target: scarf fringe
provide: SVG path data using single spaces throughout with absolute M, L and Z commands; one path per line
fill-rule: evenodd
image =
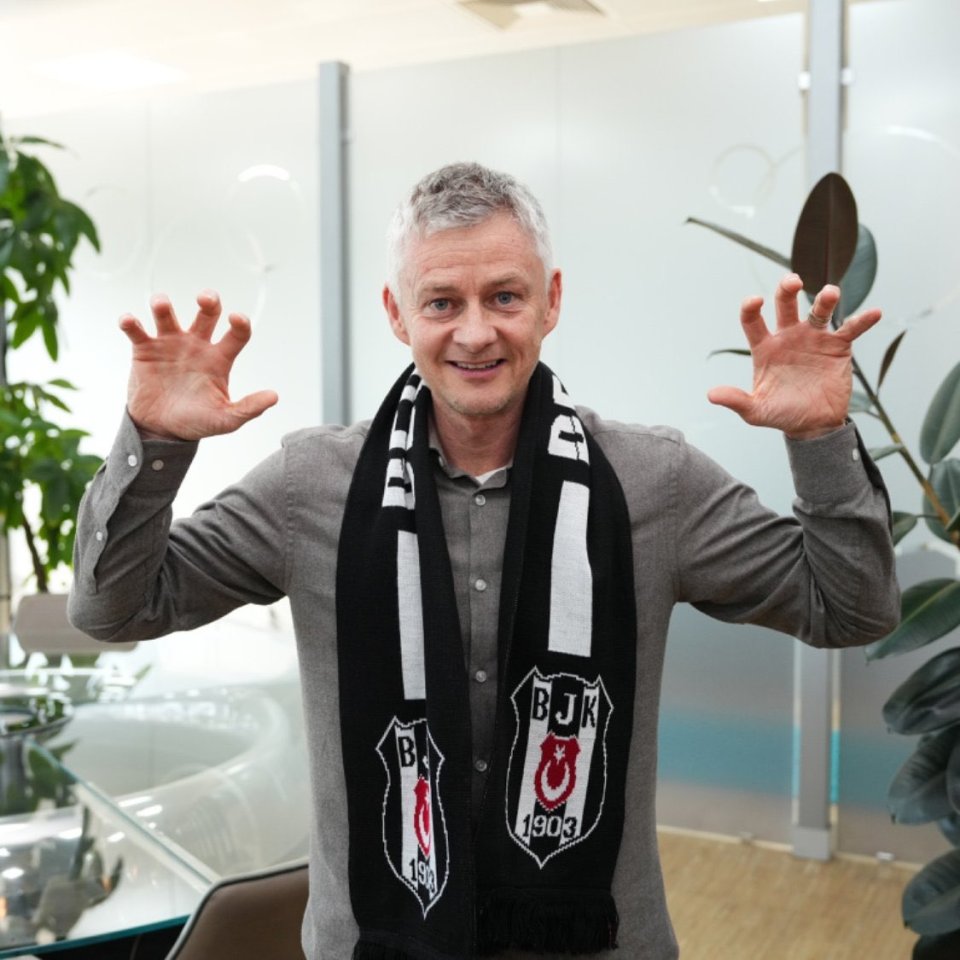
M 523 890 L 498 890 L 489 894 L 481 905 L 478 918 L 479 953 L 488 955 L 511 947 L 530 951 L 566 954 L 589 954 L 617 948 L 619 917 L 613 897 L 607 892 L 587 893 L 573 890 L 561 897 L 532 896 Z
M 411 954 L 399 949 L 379 944 L 361 940 L 355 945 L 352 955 L 352 960 L 417 960 Z

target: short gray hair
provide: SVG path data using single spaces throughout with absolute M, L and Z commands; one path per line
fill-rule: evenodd
M 511 176 L 471 162 L 449 164 L 427 175 L 416 184 L 410 194 L 396 209 L 387 232 L 388 283 L 395 296 L 399 294 L 399 278 L 410 241 L 415 237 L 427 237 L 441 230 L 477 225 L 501 211 L 509 213 L 530 236 L 542 261 L 548 283 L 553 264 L 552 252 L 547 222 L 540 204 L 529 188 Z

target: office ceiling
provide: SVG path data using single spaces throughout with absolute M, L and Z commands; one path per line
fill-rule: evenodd
M 0 118 L 37 116 L 159 87 L 187 91 L 270 83 L 312 76 L 319 61 L 342 60 L 356 71 L 574 43 L 805 10 L 805 0 L 469 0 L 5 0 L 0 6 Z

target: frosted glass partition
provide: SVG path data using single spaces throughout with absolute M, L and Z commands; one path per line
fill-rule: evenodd
M 63 194 L 88 209 L 99 229 L 103 250 L 97 257 L 87 246 L 78 253 L 72 294 L 61 303 L 62 359 L 55 367 L 35 345 L 11 353 L 10 379 L 66 377 L 79 387 L 72 403 L 75 423 L 91 432 L 85 448 L 104 456 L 109 451 L 125 400 L 129 345 L 115 324 L 127 310 L 149 322 L 148 299 L 152 292 L 168 292 L 184 323 L 193 317 L 196 293 L 210 287 L 219 290 L 226 309 L 248 313 L 254 324 L 253 340 L 235 367 L 232 384 L 236 396 L 268 386 L 280 392 L 280 404 L 236 435 L 204 440 L 174 508 L 177 514 L 187 513 L 276 449 L 284 432 L 316 423 L 320 415 L 320 357 L 317 204 L 318 128 L 316 84 L 310 81 L 200 95 L 158 97 L 5 124 L 5 133 L 38 135 L 67 145 L 67 152 L 43 151 Z M 17 553 L 13 581 L 20 587 L 27 570 L 26 557 Z M 212 655 L 206 667 L 213 680 L 222 666 Z M 142 644 L 135 659 L 153 655 Z
M 369 417 L 408 358 L 405 349 L 391 339 L 378 297 L 384 279 L 383 232 L 394 204 L 419 176 L 447 161 L 473 159 L 513 172 L 529 183 L 544 203 L 565 279 L 565 303 L 560 326 L 546 343 L 545 359 L 563 378 L 573 397 L 615 419 L 677 425 L 696 444 L 753 484 L 771 506 L 787 511 L 792 495 L 781 438 L 745 427 L 732 413 L 709 406 L 704 394 L 714 383 L 748 383 L 749 367 L 740 358 L 707 358 L 712 349 L 740 345 L 738 307 L 743 295 L 772 290 L 780 269 L 684 221 L 690 215 L 715 220 L 789 253 L 793 226 L 804 197 L 802 102 L 796 81 L 803 63 L 803 18 L 786 17 L 521 54 L 356 74 L 351 84 L 351 195 L 354 413 Z M 676 613 L 666 661 L 662 723 L 660 822 L 782 840 L 789 838 L 792 736 L 792 640 L 765 631 L 730 628 L 684 608 Z
M 857 197 L 861 219 L 876 235 L 880 267 L 871 299 L 886 309 L 881 330 L 858 350 L 863 366 L 874 378 L 884 349 L 898 333 L 907 330 L 895 364 L 883 387 L 882 399 L 908 445 L 916 452 L 920 426 L 932 393 L 960 357 L 960 248 L 956 236 L 956 220 L 960 205 L 960 115 L 956 107 L 960 76 L 955 40 L 960 33 L 960 7 L 951 0 L 898 1 L 853 6 L 850 21 L 850 61 L 856 81 L 849 90 L 848 127 L 845 138 L 845 171 Z M 934 826 L 892 826 L 884 804 L 889 781 L 914 747 L 914 739 L 887 733 L 880 711 L 887 698 L 910 673 L 935 654 L 959 643 L 957 630 L 932 647 L 886 661 L 866 665 L 859 650 L 844 654 L 841 693 L 842 724 L 839 770 L 839 845 L 842 850 L 867 853 L 885 850 L 907 860 L 922 861 L 949 847 Z M 922 528 L 917 529 L 903 542 L 900 568 L 903 585 L 934 577 L 957 576 L 957 553 Z M 897 456 L 880 461 L 896 509 L 919 511 L 919 488 Z M 887 442 L 880 426 L 861 417 L 863 429 L 872 445 Z

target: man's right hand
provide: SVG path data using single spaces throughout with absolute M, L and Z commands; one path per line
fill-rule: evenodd
M 276 403 L 278 398 L 274 391 L 258 391 L 232 403 L 229 394 L 229 376 L 234 361 L 250 338 L 251 329 L 248 317 L 233 313 L 228 316 L 229 329 L 215 344 L 211 338 L 221 314 L 219 295 L 213 291 L 205 291 L 197 297 L 199 309 L 191 327 L 182 330 L 167 296 L 157 295 L 150 301 L 157 333 L 152 337 L 134 316 L 127 314 L 120 318 L 120 327 L 134 346 L 128 389 L 128 412 L 141 433 L 152 438 L 191 440 L 232 432 Z

